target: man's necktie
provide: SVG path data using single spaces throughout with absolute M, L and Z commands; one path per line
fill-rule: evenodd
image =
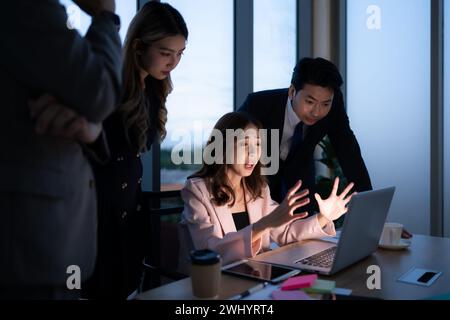
M 301 144 L 303 139 L 303 122 L 299 122 L 296 126 L 294 130 L 294 133 L 292 137 L 291 144 L 288 155 L 286 159 L 286 161 L 292 157 L 295 152 Z
M 300 146 L 302 142 L 303 138 L 303 122 L 299 122 L 296 126 L 294 130 L 294 133 L 292 137 L 291 144 L 290 146 L 288 155 L 285 161 L 288 162 L 295 152 Z M 288 188 L 284 179 L 282 177 L 281 184 L 281 201 L 283 200 L 286 195 Z

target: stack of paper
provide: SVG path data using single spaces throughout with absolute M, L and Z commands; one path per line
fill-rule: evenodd
M 282 284 L 281 289 L 282 290 L 293 290 L 311 287 L 317 280 L 317 275 L 315 274 L 310 274 L 312 275 L 307 275 L 292 277 L 287 280 Z
M 300 290 L 289 291 L 277 290 L 272 292 L 272 298 L 275 300 L 311 300 L 311 298 L 304 292 Z
M 323 280 L 317 279 L 311 287 L 304 288 L 303 291 L 307 292 L 308 293 L 318 293 L 322 294 L 327 293 L 331 293 L 335 288 L 335 281 Z
M 281 290 L 277 290 L 272 292 L 272 298 L 276 300 L 309 300 L 316 294 L 323 294 L 330 293 L 334 292 L 335 288 L 335 281 L 322 280 L 318 279 L 316 274 L 311 274 L 309 275 L 304 275 L 290 278 L 284 282 L 281 286 Z

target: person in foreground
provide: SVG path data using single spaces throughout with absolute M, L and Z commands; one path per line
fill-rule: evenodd
M 98 247 L 97 258 L 93 274 L 82 286 L 82 297 L 89 299 L 132 299 L 136 293 L 141 281 L 144 254 L 145 234 L 150 231 L 144 229 L 144 214 L 141 187 L 143 172 L 141 156 L 155 144 L 160 143 L 165 138 L 167 117 L 166 100 L 172 89 L 171 73 L 177 66 L 185 49 L 188 36 L 188 30 L 184 19 L 178 10 L 166 3 L 151 1 L 143 6 L 131 21 L 126 37 L 123 52 L 123 85 L 121 98 L 117 110 L 106 119 L 100 129 L 108 144 L 110 157 L 103 161 L 92 161 L 97 192 L 98 214 Z M 39 122 L 45 120 L 50 123 L 49 128 L 54 128 L 56 120 L 72 114 L 77 121 L 85 122 L 83 118 L 67 112 L 71 109 L 58 102 L 45 107 L 58 107 L 57 117 L 45 119 L 45 114 L 38 117 Z M 58 131 L 53 130 L 48 134 L 61 135 L 67 138 L 73 138 L 70 124 L 75 123 L 70 117 L 60 122 L 69 124 Z M 89 134 L 86 129 L 79 131 L 85 135 Z
M 205 162 L 205 153 L 202 168 L 188 179 L 181 192 L 185 205 L 181 222 L 188 227 L 195 249 L 213 249 L 221 254 L 223 264 L 253 256 L 269 248 L 271 239 L 281 246 L 299 240 L 335 235 L 335 231 L 333 221 L 348 211 L 346 207 L 353 194 L 348 195 L 354 184 L 350 183 L 340 195 L 337 194 L 338 180 L 336 178 L 330 197 L 324 200 L 317 193 L 315 196 L 321 212 L 308 218 L 308 212 L 294 214 L 295 210 L 309 204 L 308 190 L 298 191 L 303 183 L 299 180 L 289 191 L 280 205 L 271 199 L 269 188 L 261 172 L 261 165 L 259 161 L 261 154 L 259 130 L 262 126 L 247 113 L 241 112 L 233 112 L 225 115 L 217 122 L 214 131 L 206 146 L 205 150 L 217 143 L 217 133 L 225 138 L 220 150 L 215 150 L 215 155 L 223 152 L 222 161 Z M 230 137 L 228 128 L 238 132 L 241 128 L 241 133 Z M 226 154 L 226 150 L 233 150 L 233 158 Z M 181 263 L 185 262 L 181 256 Z
M 118 28 L 120 19 L 115 13 L 115 0 L 73 0 L 77 5 L 93 19 L 84 38 L 74 30 L 69 30 L 66 25 L 67 15 L 58 0 L 17 0 L 4 2 L 0 14 L 0 32 L 2 41 L 0 67 L 0 85 L 2 92 L 2 116 L 0 120 L 0 143 L 2 151 L 0 157 L 0 299 L 17 300 L 78 299 L 80 295 L 78 282 L 82 282 L 89 277 L 94 268 L 96 255 L 97 217 L 97 208 L 94 178 L 89 162 L 88 147 L 99 136 L 101 129 L 100 123 L 114 111 L 120 96 L 121 79 L 120 70 L 122 56 Z M 56 115 L 55 102 L 56 98 L 71 106 L 66 114 L 78 114 L 84 119 L 71 122 Z M 51 136 L 45 132 L 57 130 L 65 124 L 72 133 L 74 139 L 67 139 L 63 136 Z M 55 119 L 50 127 L 48 118 Z M 100 146 L 107 146 L 100 141 Z

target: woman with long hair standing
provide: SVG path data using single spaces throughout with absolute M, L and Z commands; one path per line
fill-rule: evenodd
M 184 19 L 178 11 L 168 4 L 150 1 L 141 8 L 132 21 L 128 30 L 124 45 L 123 88 L 121 103 L 116 112 L 109 117 L 103 124 L 111 155 L 110 161 L 105 164 L 93 164 L 98 193 L 98 255 L 96 268 L 93 276 L 84 287 L 84 296 L 88 298 L 128 298 L 137 288 L 142 274 L 143 244 L 141 190 L 142 175 L 143 171 L 140 155 L 150 149 L 153 143 L 158 143 L 165 138 L 167 117 L 166 99 L 172 88 L 170 73 L 178 65 L 186 45 L 188 32 Z

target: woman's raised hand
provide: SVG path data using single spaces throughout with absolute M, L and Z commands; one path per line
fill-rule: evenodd
M 320 214 L 328 220 L 331 221 L 336 220 L 348 211 L 347 205 L 351 199 L 351 197 L 357 192 L 353 192 L 351 195 L 347 196 L 350 191 L 353 187 L 354 183 L 349 183 L 344 190 L 339 196 L 337 193 L 339 182 L 339 178 L 337 177 L 334 182 L 332 191 L 330 195 L 327 199 L 323 200 L 316 192 L 315 197 L 319 206 Z
M 306 196 L 310 193 L 307 189 L 300 192 L 296 193 L 300 188 L 303 183 L 300 179 L 287 193 L 286 197 L 281 203 L 268 217 L 270 217 L 270 227 L 275 228 L 289 223 L 293 221 L 299 219 L 304 218 L 309 215 L 306 211 L 299 214 L 294 214 L 294 211 L 299 208 L 308 204 L 310 200 Z
M 272 228 L 276 228 L 290 223 L 295 220 L 304 218 L 309 215 L 307 211 L 294 215 L 294 211 L 310 202 L 309 198 L 305 197 L 310 193 L 307 189 L 297 193 L 302 183 L 300 179 L 288 192 L 285 198 L 278 207 L 269 214 L 253 224 L 253 230 L 252 237 L 253 241 L 260 238 L 261 234 L 267 230 Z

